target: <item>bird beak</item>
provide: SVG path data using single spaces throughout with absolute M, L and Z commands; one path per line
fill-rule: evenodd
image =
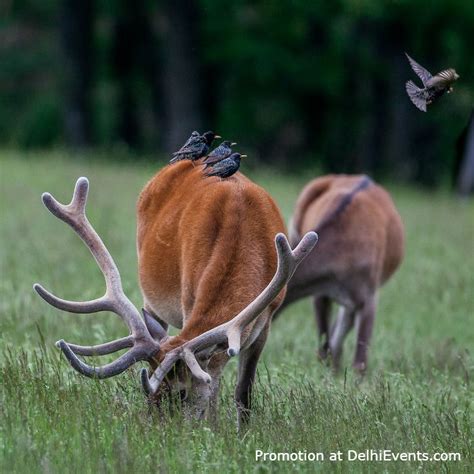
M 220 135 L 215 135 L 215 139 L 219 139 L 222 138 Z
M 247 157 L 247 155 L 243 154 L 245 155 L 241 155 L 241 158 Z
M 236 142 L 232 142 L 231 145 L 232 146 L 234 146 L 238 144 Z

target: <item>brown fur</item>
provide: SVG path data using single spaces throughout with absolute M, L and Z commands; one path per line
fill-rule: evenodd
M 339 362 L 344 337 L 355 321 L 358 327 L 358 345 L 353 365 L 360 370 L 365 370 L 367 347 L 369 342 L 375 310 L 376 294 L 379 287 L 388 280 L 400 265 L 404 252 L 404 231 L 401 219 L 388 193 L 381 187 L 360 175 L 328 175 L 311 181 L 302 191 L 297 201 L 290 229 L 291 245 L 295 246 L 304 233 L 315 229 L 319 234 L 318 246 L 299 267 L 289 284 L 284 305 L 310 295 L 314 297 L 318 324 L 322 341 L 320 355 L 324 358 L 331 352 L 336 366 Z M 332 300 L 343 307 L 339 320 L 329 332 L 330 304 Z M 340 336 L 335 336 L 335 329 L 340 330 Z M 334 343 L 331 349 L 331 336 Z
M 282 218 L 274 202 L 264 190 L 239 173 L 226 180 L 203 177 L 201 165 L 195 166 L 189 161 L 182 161 L 163 169 L 150 180 L 141 193 L 137 206 L 137 246 L 139 261 L 139 279 L 146 307 L 159 321 L 181 328 L 179 335 L 168 339 L 163 345 L 159 355 L 160 361 L 167 352 L 200 334 L 233 318 L 262 291 L 274 275 L 276 268 L 275 235 L 285 230 Z M 266 339 L 258 336 L 265 333 L 272 315 L 285 296 L 283 291 L 264 313 L 246 331 L 242 360 L 246 358 L 244 351 L 258 353 L 262 348 L 251 347 L 257 343 L 263 345 Z M 239 380 L 240 385 L 252 385 L 254 369 L 246 381 Z M 237 393 L 237 402 L 246 404 Z M 241 397 L 248 397 L 249 386 Z M 223 367 L 217 367 L 219 374 Z

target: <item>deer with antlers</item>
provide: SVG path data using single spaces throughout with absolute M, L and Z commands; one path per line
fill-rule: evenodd
M 215 406 L 221 372 L 229 358 L 239 354 L 238 380 L 235 395 L 240 421 L 245 419 L 250 408 L 251 392 L 258 360 L 266 340 L 272 316 L 284 298 L 286 285 L 297 267 L 317 242 L 317 235 L 310 231 L 292 251 L 283 232 L 284 227 L 280 213 L 273 201 L 266 192 L 239 173 L 224 181 L 214 178 L 205 179 L 199 169 L 186 160 L 164 169 L 152 178 L 140 195 L 137 207 L 137 242 L 140 285 L 144 300 L 143 317 L 123 292 L 119 271 L 106 247 L 87 219 L 85 209 L 89 184 L 85 177 L 77 181 L 71 204 L 63 205 L 46 192 L 42 198 L 45 205 L 54 215 L 71 226 L 88 247 L 105 277 L 106 289 L 105 295 L 92 301 L 74 302 L 60 299 L 36 283 L 34 288 L 43 299 L 58 309 L 75 313 L 113 312 L 120 316 L 131 334 L 120 339 L 95 346 L 82 346 L 59 340 L 57 344 L 74 369 L 83 375 L 102 379 L 118 375 L 139 361 L 149 362 L 151 370 L 142 369 L 141 376 L 143 388 L 151 401 L 158 402 L 171 393 L 179 393 L 193 415 L 199 417 L 205 416 L 210 406 Z M 123 349 L 130 349 L 110 364 L 99 367 L 88 365 L 77 356 L 98 356 L 113 353 Z M 180 329 L 179 335 L 169 336 L 167 332 L 168 324 Z
M 319 236 L 318 251 L 312 253 L 299 267 L 288 285 L 285 299 L 275 316 L 291 303 L 308 295 L 313 297 L 320 342 L 318 354 L 323 361 L 330 356 L 335 370 L 340 367 L 343 343 L 345 338 L 355 324 L 357 328 L 357 339 L 353 367 L 357 372 L 364 372 L 367 366 L 367 355 L 374 322 L 378 289 L 390 278 L 400 265 L 404 252 L 404 230 L 402 221 L 389 194 L 366 176 L 356 175 L 329 175 L 315 179 L 305 186 L 297 201 L 290 225 L 290 244 L 295 245 L 308 230 L 316 230 Z M 338 303 L 340 308 L 334 324 L 330 327 L 331 307 L 333 302 Z

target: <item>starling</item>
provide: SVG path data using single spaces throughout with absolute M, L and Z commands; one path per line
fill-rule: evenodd
M 205 165 L 206 163 L 205 169 L 215 164 L 224 159 L 229 157 L 232 153 L 231 147 L 238 144 L 227 140 L 222 142 L 219 146 L 209 153 L 209 154 L 204 160 Z
M 193 131 L 191 135 L 185 143 L 178 151 L 173 153 L 173 157 L 170 161 L 170 163 L 174 163 L 183 159 L 184 159 L 181 154 L 191 146 L 192 146 L 197 143 L 201 142 L 201 136 L 198 131 Z
M 424 88 L 418 88 L 410 79 L 406 84 L 406 90 L 410 99 L 419 110 L 426 112 L 427 106 L 434 102 L 446 92 L 449 93 L 453 90 L 452 85 L 459 77 L 455 70 L 451 68 L 442 71 L 433 76 L 424 68 L 412 59 L 409 55 L 405 53 L 409 61 L 412 68 L 421 80 L 423 84 Z
M 217 176 L 221 178 L 227 178 L 233 175 L 239 170 L 241 158 L 248 156 L 237 153 L 232 153 L 229 157 L 222 160 L 217 163 L 204 173 L 208 177 L 213 176 Z
M 171 164 L 179 161 L 188 159 L 194 161 L 199 159 L 206 155 L 209 151 L 210 146 L 215 138 L 221 138 L 213 132 L 209 131 L 200 136 L 197 132 L 194 132 L 183 147 L 177 152 L 173 153 L 173 157 L 170 161 Z

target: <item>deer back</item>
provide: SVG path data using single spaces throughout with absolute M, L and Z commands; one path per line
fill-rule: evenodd
M 268 283 L 276 270 L 276 257 L 274 247 L 274 235 L 285 230 L 283 220 L 275 203 L 264 190 L 239 173 L 224 181 L 216 177 L 208 178 L 204 177 L 201 166 L 195 166 L 189 161 L 182 161 L 172 166 L 168 166 L 154 176 L 145 187 L 140 196 L 137 207 L 137 240 L 139 263 L 139 280 L 146 303 L 160 319 L 181 329 L 180 343 L 229 320 L 254 299 Z M 271 312 L 279 305 L 283 296 L 283 291 L 270 307 Z
M 295 244 L 303 234 L 309 230 L 315 230 L 319 235 L 319 245 L 298 269 L 289 285 L 289 292 L 298 287 L 303 288 L 306 282 L 324 281 L 349 282 L 353 286 L 359 285 L 362 280 L 373 289 L 384 283 L 400 265 L 404 251 L 404 233 L 402 221 L 389 194 L 381 187 L 364 175 L 328 175 L 311 181 L 303 190 L 296 204 L 290 230 L 291 244 Z

